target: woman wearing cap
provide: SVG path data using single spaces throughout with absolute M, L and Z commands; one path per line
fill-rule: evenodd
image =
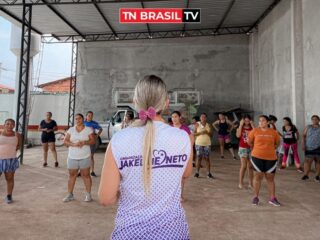
M 276 149 L 279 145 L 280 140 L 280 136 L 274 129 L 268 128 L 269 120 L 267 116 L 261 115 L 259 118 L 259 127 L 252 130 L 249 134 L 248 143 L 252 148 L 252 154 L 251 162 L 253 166 L 254 170 L 254 197 L 252 201 L 253 205 L 259 205 L 259 195 L 260 191 L 261 183 L 264 177 L 266 178 L 268 187 L 269 197 L 269 203 L 275 206 L 280 206 L 280 204 L 276 197 L 275 192 L 275 184 L 274 179 L 276 171 L 277 165 L 277 160 Z
M 184 212 L 180 202 L 182 179 L 188 177 L 192 170 L 192 147 L 191 140 L 186 132 L 168 125 L 161 116 L 162 112 L 168 107 L 169 101 L 165 84 L 158 76 L 150 75 L 139 81 L 135 89 L 134 102 L 139 113 L 139 119 L 133 127 L 117 132 L 113 137 L 108 147 L 103 168 L 99 190 L 100 202 L 104 205 L 113 204 L 119 200 L 119 205 L 113 233 L 110 239 L 189 239 L 189 231 Z
M 12 119 L 6 119 L 4 125 L 4 129 L 0 133 L 0 177 L 4 173 L 7 184 L 7 195 L 5 201 L 9 204 L 13 202 L 12 196 L 14 185 L 14 177 L 16 169 L 19 167 L 19 162 L 17 156 L 16 158 L 16 153 L 19 148 L 21 144 L 21 135 L 15 132 L 14 133 L 15 121 Z

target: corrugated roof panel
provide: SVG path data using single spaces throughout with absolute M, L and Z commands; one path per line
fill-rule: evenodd
M 75 32 L 67 25 L 54 13 L 46 6 L 34 6 L 32 9 L 32 26 L 39 30 L 40 31 L 45 34 L 48 33 L 59 35 L 67 35 L 78 34 Z M 21 19 L 22 19 L 22 6 L 11 6 L 9 7 L 5 7 L 5 10 L 6 9 Z
M 236 26 L 253 25 L 254 23 L 263 13 L 273 2 L 273 0 L 237 0 L 234 5 L 224 23 L 224 26 Z
M 93 4 L 75 4 L 69 5 L 54 5 L 55 8 L 79 30 L 82 34 L 99 33 L 110 33 L 111 31 Z M 244 26 L 253 25 L 262 14 L 273 2 L 273 0 L 236 0 L 222 27 L 227 26 Z M 186 24 L 186 30 L 195 29 L 216 28 L 220 22 L 229 5 L 232 0 L 189 0 L 189 8 L 201 8 L 201 24 Z M 33 6 L 33 11 L 32 26 L 45 34 L 68 35 L 78 34 L 65 23 L 54 13 L 46 6 Z M 147 28 L 146 24 L 119 24 L 119 8 L 142 8 L 140 1 L 136 2 L 120 2 L 115 3 L 98 4 L 107 19 L 116 32 L 147 32 Z M 187 0 L 156 1 L 146 2 L 144 4 L 146 8 L 186 8 Z M 178 30 L 182 30 L 185 24 L 150 24 L 150 30 L 153 32 L 157 31 Z M 4 7 L 9 11 L 21 18 L 22 12 L 22 6 L 11 6 Z M 62 2 L 68 0 L 61 0 Z
M 200 0 L 198 1 L 190 1 L 190 3 L 189 7 L 192 8 L 201 8 L 201 24 L 188 24 L 186 25 L 186 29 L 190 29 L 209 28 L 214 28 L 218 25 L 221 20 L 231 1 L 232 0 Z
M 64 15 L 64 17 L 82 33 L 89 33 L 87 34 L 94 33 L 107 32 L 111 32 L 110 30 L 97 10 L 94 6 L 93 4 L 89 4 L 85 5 L 81 4 L 82 5 L 60 5 L 54 6 L 60 13 Z

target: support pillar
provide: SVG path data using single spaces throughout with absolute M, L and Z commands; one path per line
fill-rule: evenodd
M 71 68 L 70 85 L 69 102 L 68 121 L 68 128 L 69 128 L 74 125 L 75 106 L 76 96 L 76 92 L 77 72 L 77 68 L 78 48 L 78 44 L 77 42 L 73 42 L 72 45 L 72 57 Z
M 21 44 L 20 64 L 19 69 L 18 97 L 17 107 L 16 124 L 16 131 L 22 134 L 22 143 L 20 147 L 20 156 L 19 154 L 20 163 L 23 164 L 24 143 L 27 138 L 27 128 L 26 124 L 27 120 L 27 110 L 28 102 L 29 82 L 30 61 L 31 31 L 32 9 L 32 4 L 25 4 L 25 1 L 23 1 L 24 5 L 23 6 L 22 25 Z

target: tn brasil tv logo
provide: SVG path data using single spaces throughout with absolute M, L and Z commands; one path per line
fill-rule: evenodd
M 192 9 L 170 8 L 142 8 L 144 9 L 138 8 L 119 8 L 119 22 L 127 24 L 128 23 L 161 23 L 165 24 L 172 23 L 176 24 L 181 23 L 201 23 L 201 9 Z

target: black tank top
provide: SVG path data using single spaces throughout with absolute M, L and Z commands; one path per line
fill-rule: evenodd
M 228 130 L 229 126 L 227 122 L 226 121 L 222 123 L 222 122 L 219 121 L 219 129 L 218 134 L 220 135 L 224 135 L 224 136 L 229 134 Z
M 296 135 L 297 131 L 297 128 L 294 126 L 293 125 L 289 131 L 288 132 L 284 126 L 283 127 L 283 139 L 284 143 L 288 144 L 292 144 L 297 143 Z

